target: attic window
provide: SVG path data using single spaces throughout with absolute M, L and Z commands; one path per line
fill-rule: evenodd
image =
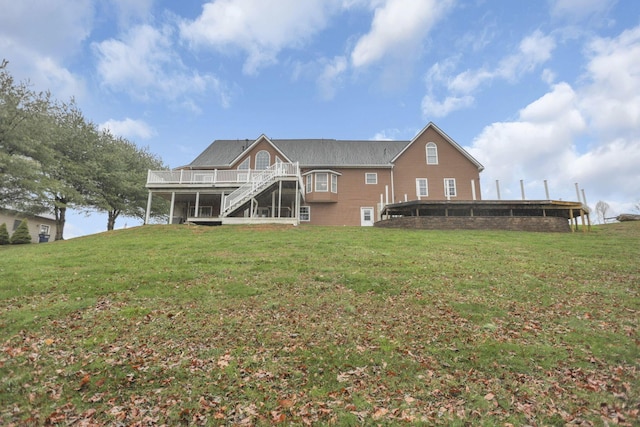
M 426 160 L 428 165 L 437 165 L 438 163 L 438 158 L 437 147 L 435 143 L 431 142 L 430 142 L 426 144 Z
M 250 167 L 250 158 L 246 158 L 238 167 L 237 169 L 240 170 L 248 170 Z
M 263 170 L 267 169 L 270 165 L 270 153 L 264 150 L 261 150 L 256 154 L 255 165 L 256 170 Z

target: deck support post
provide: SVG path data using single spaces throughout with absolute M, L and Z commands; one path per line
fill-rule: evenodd
M 144 223 L 145 225 L 149 223 L 150 218 L 150 214 L 152 201 L 152 191 L 149 191 L 148 194 L 147 206 L 146 207 L 145 219 Z
M 282 180 L 279 181 L 279 182 L 278 209 L 278 218 L 281 218 L 282 206 Z
M 169 217 L 169 222 L 167 223 L 171 224 L 173 223 L 173 219 L 175 200 L 175 192 L 172 192 L 171 195 L 171 199 Z
M 195 207 L 194 216 L 197 218 L 199 215 L 199 203 L 200 191 L 196 192 Z

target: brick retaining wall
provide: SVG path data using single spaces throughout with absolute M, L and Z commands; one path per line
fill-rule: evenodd
M 432 230 L 454 230 L 458 229 L 477 230 L 499 230 L 522 231 L 549 232 L 567 232 L 571 231 L 569 222 L 566 218 L 558 217 L 509 217 L 505 216 L 487 217 L 464 217 L 460 216 L 456 217 L 423 216 L 421 217 L 398 217 L 380 221 L 373 224 L 378 227 L 389 228 L 423 229 Z

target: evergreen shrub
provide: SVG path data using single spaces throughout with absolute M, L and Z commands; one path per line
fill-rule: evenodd
M 10 242 L 10 238 L 6 224 L 7 223 L 4 223 L 0 224 L 0 245 L 8 245 Z
M 29 233 L 28 224 L 26 218 L 20 224 L 11 237 L 10 242 L 12 244 L 27 244 L 32 242 L 32 239 Z

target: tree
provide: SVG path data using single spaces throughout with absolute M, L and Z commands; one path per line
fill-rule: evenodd
M 605 223 L 606 218 L 606 214 L 610 207 L 606 202 L 602 201 L 598 201 L 595 208 L 599 221 L 601 224 Z
M 63 103 L 56 105 L 55 111 L 51 118 L 49 137 L 50 155 L 46 162 L 42 164 L 44 193 L 48 199 L 42 201 L 51 207 L 56 219 L 56 233 L 55 240 L 63 240 L 67 209 L 72 208 L 88 210 L 91 206 L 91 196 L 95 191 L 94 171 L 99 161 L 95 149 L 98 144 L 99 135 L 94 125 L 86 121 L 72 99 L 71 103 Z
M 24 83 L 17 84 L 7 70 L 7 61 L 3 60 L 0 64 L 0 206 L 11 206 L 17 209 L 33 213 L 42 213 L 47 209 L 38 203 L 40 195 L 41 158 L 47 154 L 47 148 L 41 141 L 44 134 L 43 122 L 48 116 L 51 105 L 50 93 L 37 93 L 33 91 Z
M 17 229 L 14 232 L 10 239 L 10 244 L 27 244 L 32 242 L 32 239 L 29 233 L 28 224 L 26 219 L 23 219 Z
M 1 225 L 0 223 L 0 245 L 6 245 L 10 243 L 10 237 L 7 228 L 6 223 L 2 223 Z
M 121 137 L 115 137 L 108 132 L 103 132 L 100 137 L 100 143 L 96 150 L 96 154 L 100 161 L 96 166 L 95 173 L 96 190 L 93 196 L 93 204 L 96 210 L 108 213 L 107 230 L 114 230 L 116 219 L 121 215 L 144 219 L 148 195 L 145 185 L 148 169 L 166 169 L 161 160 L 146 149 L 141 149 L 131 142 Z M 168 206 L 155 203 L 152 207 L 153 216 L 163 216 L 168 210 Z

